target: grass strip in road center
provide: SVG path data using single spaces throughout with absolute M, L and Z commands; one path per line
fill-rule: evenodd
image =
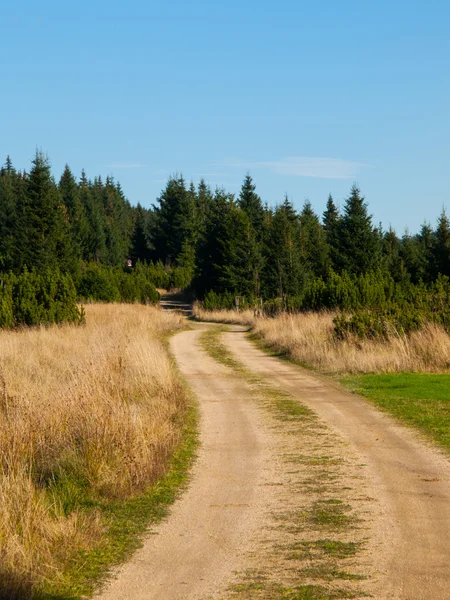
M 257 545 L 251 563 L 252 567 L 240 574 L 236 582 L 232 584 L 225 597 L 231 600 L 329 600 L 343 598 L 361 598 L 367 595 L 361 587 L 361 581 L 367 577 L 359 564 L 359 558 L 365 547 L 366 537 L 364 518 L 368 500 L 365 496 L 358 466 L 349 459 L 343 444 L 317 417 L 315 413 L 287 394 L 270 385 L 250 371 L 241 363 L 220 339 L 226 327 L 215 327 L 201 334 L 200 343 L 204 350 L 218 362 L 231 369 L 234 376 L 241 377 L 253 391 L 252 397 L 267 411 L 268 424 L 274 435 L 274 448 L 280 468 L 279 477 L 282 483 L 276 483 L 276 502 L 270 521 L 264 529 L 263 538 Z
M 436 442 L 450 452 L 450 374 L 395 373 L 393 374 L 371 374 L 345 377 L 340 380 L 348 389 L 367 398 L 379 407 L 388 412 L 393 416 L 407 424 L 416 427 L 430 439 Z

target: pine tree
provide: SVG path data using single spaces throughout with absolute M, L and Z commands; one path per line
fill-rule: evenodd
M 326 276 L 329 266 L 329 251 L 324 230 L 321 225 L 318 217 L 313 210 L 310 202 L 306 201 L 301 212 L 299 217 L 300 231 L 300 246 L 303 259 L 306 269 L 312 273 L 315 277 L 322 277 Z
M 331 267 L 336 271 L 339 267 L 339 226 L 340 216 L 339 211 L 330 193 L 327 202 L 326 209 L 323 214 L 323 227 L 329 250 L 329 255 Z
M 450 223 L 445 210 L 443 209 L 439 218 L 436 229 L 434 233 L 434 242 L 432 246 L 433 273 L 436 278 L 440 274 L 450 276 Z
M 212 209 L 213 199 L 213 195 L 210 188 L 203 179 L 201 179 L 197 189 L 197 227 L 199 234 L 199 239 L 203 237 L 205 233 L 209 215 Z
M 49 161 L 41 152 L 37 152 L 32 164 L 32 168 L 27 181 L 27 198 L 22 215 L 23 221 L 20 225 L 23 229 L 28 242 L 24 253 L 24 262 L 29 268 L 34 267 L 39 270 L 59 266 L 66 270 L 71 262 L 70 249 L 68 242 L 68 224 L 64 206 L 56 184 L 51 174 Z
M 149 239 L 149 223 L 148 212 L 139 203 L 134 211 L 134 231 L 131 240 L 131 246 L 130 255 L 134 266 L 139 261 L 146 263 L 150 262 L 152 255 L 152 248 Z
M 101 189 L 98 181 L 96 185 L 97 189 L 88 181 L 85 172 L 82 171 L 79 187 L 80 191 L 80 201 L 86 216 L 87 227 L 86 228 L 86 236 L 81 245 L 83 254 L 83 259 L 87 261 L 105 262 L 107 253 L 106 248 L 106 243 L 104 210 L 101 198 L 98 193 Z
M 253 183 L 253 181 L 249 173 L 245 177 L 238 200 L 238 206 L 246 213 L 255 232 L 258 242 L 261 238 L 264 219 L 264 210 L 261 199 L 256 192 L 256 187 Z
M 0 176 L 7 175 L 11 175 L 15 173 L 15 170 L 12 163 L 11 156 L 7 155 L 5 163 L 5 165 L 1 167 L 0 172 Z
M 177 257 L 180 253 L 183 245 L 185 231 L 187 226 L 184 222 L 187 192 L 184 179 L 180 174 L 170 178 L 167 183 L 158 200 L 160 206 L 155 208 L 155 220 L 152 241 L 155 247 L 156 259 L 161 260 L 168 265 L 175 263 Z
M 196 273 L 193 284 L 196 295 L 201 298 L 211 289 L 219 293 L 224 292 L 226 288 L 222 278 L 227 259 L 224 252 L 224 243 L 227 238 L 228 233 L 227 224 L 230 220 L 229 215 L 234 208 L 234 199 L 233 195 L 227 193 L 222 189 L 216 189 L 209 209 L 206 214 L 205 234 L 200 238 L 197 252 Z
M 176 221 L 175 225 L 178 231 L 178 235 L 181 236 L 182 244 L 181 242 L 182 251 L 186 243 L 193 247 L 195 250 L 200 234 L 198 212 L 198 202 L 196 189 L 194 184 L 192 181 L 189 188 L 181 199 L 178 212 L 176 216 Z
M 412 284 L 417 284 L 420 280 L 425 281 L 423 277 L 424 269 L 429 269 L 428 260 L 422 251 L 421 243 L 418 235 L 412 236 L 407 229 L 400 240 L 399 253 Z
M 302 292 L 305 276 L 305 271 L 302 259 L 300 245 L 300 228 L 298 216 L 292 204 L 286 195 L 283 204 L 277 207 L 270 221 L 265 246 L 266 259 L 264 263 L 264 295 L 267 299 L 289 295 L 294 296 Z
M 65 207 L 67 216 L 69 222 L 70 230 L 72 253 L 75 259 L 81 259 L 84 253 L 84 245 L 88 236 L 88 224 L 83 206 L 80 197 L 80 189 L 67 163 L 60 179 L 59 186 L 59 191 L 61 195 L 62 201 Z
M 381 248 L 379 234 L 372 224 L 372 218 L 367 211 L 367 205 L 357 186 L 353 185 L 351 192 L 345 203 L 343 215 L 339 222 L 339 246 L 338 250 L 339 270 L 345 270 L 350 273 L 357 274 L 364 274 L 379 266 Z
M 17 208 L 16 187 L 17 175 L 11 161 L 8 155 L 5 165 L 0 171 L 0 269 L 4 271 L 10 270 L 14 267 L 16 246 L 15 233 L 17 217 Z
M 107 258 L 107 262 L 113 266 L 123 266 L 128 258 L 130 247 L 130 240 L 133 230 L 133 225 L 130 205 L 124 196 L 121 188 L 119 184 L 116 185 L 111 177 L 107 177 L 105 184 L 101 188 L 100 194 L 102 198 L 105 218 L 105 227 Z
M 405 266 L 405 264 L 401 254 L 401 243 L 391 226 L 388 231 L 384 233 L 382 243 L 382 250 L 384 266 L 386 270 L 394 280 L 399 283 L 408 281 L 410 277 Z
M 261 288 L 261 273 L 263 265 L 261 246 L 256 239 L 253 227 L 249 216 L 237 206 L 233 206 L 229 213 L 227 218 L 224 237 L 220 239 L 224 259 L 221 271 L 221 283 L 225 290 L 237 295 L 253 298 L 260 296 Z
M 421 280 L 426 283 L 429 283 L 433 281 L 437 275 L 437 271 L 434 254 L 435 246 L 435 233 L 429 223 L 425 222 L 421 227 L 419 234 L 416 237 L 418 248 L 418 280 Z

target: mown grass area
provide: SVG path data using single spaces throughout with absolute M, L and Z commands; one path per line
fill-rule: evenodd
M 399 373 L 401 374 L 373 374 L 353 376 L 346 376 L 340 380 L 348 389 L 364 396 L 395 417 L 410 425 L 416 427 L 434 441 L 443 446 L 446 450 L 450 450 L 450 374 Z

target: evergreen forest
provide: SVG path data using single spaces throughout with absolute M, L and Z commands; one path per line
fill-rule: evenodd
M 385 230 L 373 223 L 368 204 L 358 187 L 354 184 L 340 209 L 330 194 L 323 215 L 316 214 L 308 200 L 298 213 L 288 196 L 271 206 L 261 200 L 250 174 L 246 176 L 237 197 L 221 188 L 211 189 L 203 180 L 196 186 L 179 175 L 171 176 L 152 208 L 131 205 L 120 186 L 110 177 L 89 179 L 84 170 L 78 178 L 67 165 L 59 181 L 53 177 L 49 160 L 37 151 L 29 172 L 17 170 L 9 157 L 0 171 L 0 216 L 1 326 L 84 320 L 76 301 L 157 302 L 156 287 L 184 289 L 210 309 L 234 307 L 237 296 L 241 307 L 255 308 L 271 315 L 284 310 L 296 311 L 329 309 L 342 311 L 335 320 L 336 334 L 384 335 L 392 326 L 405 332 L 420 327 L 424 320 L 436 321 L 447 328 L 450 324 L 450 284 L 450 223 L 444 209 L 433 227 L 425 222 L 418 233 L 405 232 L 400 238 L 392 228 Z

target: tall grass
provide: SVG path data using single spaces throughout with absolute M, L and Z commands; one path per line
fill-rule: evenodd
M 250 309 L 242 311 L 228 310 L 205 310 L 199 302 L 195 302 L 193 306 L 193 317 L 201 321 L 205 321 L 221 323 L 236 324 L 252 326 L 254 325 L 256 320 L 255 311 Z
M 168 460 L 181 435 L 182 415 L 186 407 L 185 393 L 176 378 L 162 339 L 165 334 L 181 326 L 180 317 L 150 307 L 134 305 L 91 305 L 86 308 L 88 324 L 84 327 L 68 326 L 0 333 L 0 598 L 25 598 L 48 581 L 57 581 L 75 554 L 94 547 L 101 538 L 104 528 L 103 518 L 95 508 L 96 500 L 109 501 L 125 499 L 136 495 L 164 473 Z
M 419 331 L 406 335 L 392 335 L 386 340 L 351 338 L 344 340 L 337 340 L 333 335 L 333 315 L 328 313 L 305 313 L 292 315 L 285 314 L 272 319 L 257 319 L 254 328 L 255 333 L 271 348 L 286 353 L 295 360 L 325 371 L 339 373 L 418 372 L 441 372 L 450 368 L 450 337 L 439 325 L 427 324 Z
M 194 314 L 198 319 L 229 323 L 239 323 L 251 326 L 254 332 L 265 344 L 275 351 L 283 353 L 304 364 L 330 373 L 373 373 L 406 372 L 440 372 L 450 370 L 450 337 L 439 325 L 427 324 L 420 330 L 407 335 L 397 335 L 393 333 L 387 340 L 365 339 L 350 336 L 344 340 L 337 339 L 333 334 L 334 326 L 332 322 L 337 313 L 321 312 L 312 312 L 292 314 L 285 313 L 272 318 L 254 316 L 253 311 L 238 313 L 231 311 L 205 311 L 198 307 L 194 307 Z

